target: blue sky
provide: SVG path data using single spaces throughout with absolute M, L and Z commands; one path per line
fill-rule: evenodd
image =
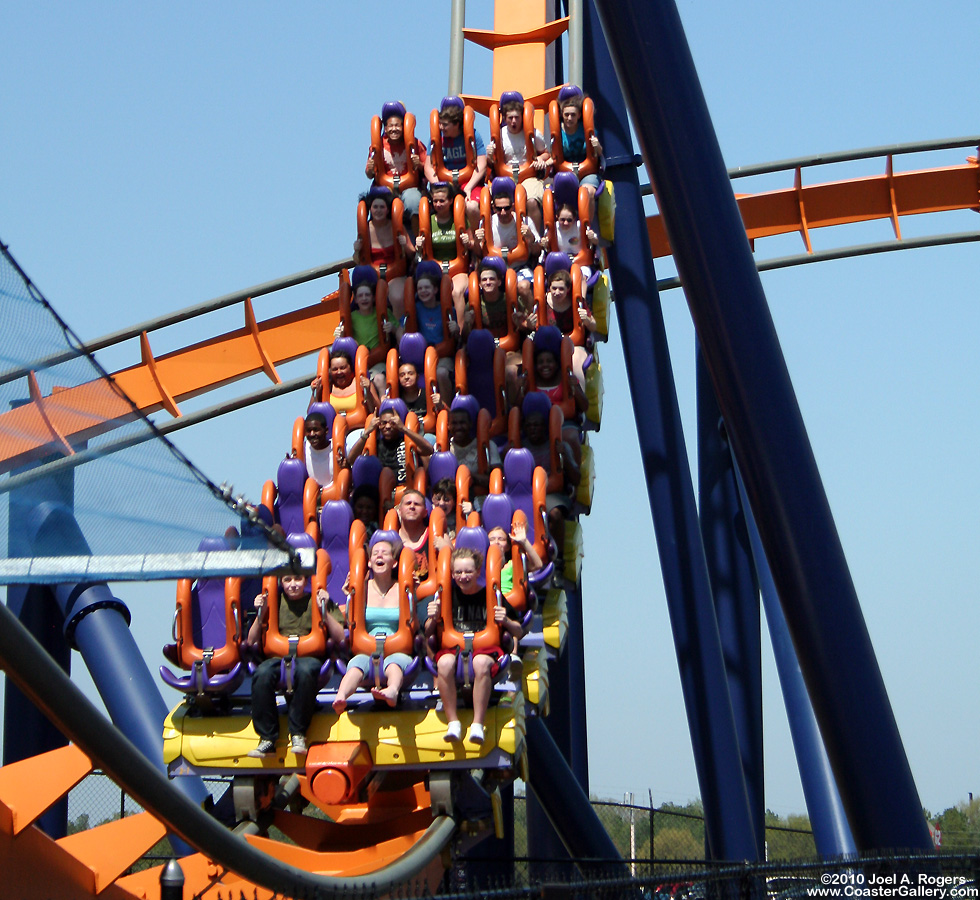
M 426 3 L 376 37 L 375 6 L 299 3 L 277 8 L 257 3 L 42 4 L 5 4 L 0 107 L 0 237 L 53 305 L 87 339 L 184 306 L 342 257 L 350 251 L 371 119 L 386 98 L 401 98 L 423 123 L 447 89 L 449 3 Z M 980 542 L 976 336 L 980 331 L 976 244 L 890 254 L 769 273 L 762 280 L 924 806 L 938 811 L 980 790 L 974 759 L 980 735 L 975 654 L 978 620 L 975 563 Z M 958 137 L 978 133 L 974 39 L 980 31 L 980 6 L 964 2 L 921 3 L 696 3 L 678 3 L 725 158 L 730 166 L 899 142 Z M 616 334 L 602 352 L 607 391 L 593 516 L 586 521 L 585 591 L 591 785 L 594 792 L 685 802 L 698 792 L 648 510 L 641 504 L 642 478 Z M 288 447 L 290 425 L 306 398 L 296 395 L 181 433 L 176 441 L 207 474 L 256 498 Z M 767 806 L 783 814 L 805 809 L 766 637 Z M 693 331 L 680 291 L 662 297 L 689 449 L 694 454 Z M 133 609 L 135 634 L 155 669 L 174 606 L 172 585 L 116 588 Z M 156 354 L 240 325 L 237 309 L 150 337 Z M 336 285 L 334 280 L 255 301 L 259 319 L 316 299 Z M 889 238 L 887 223 L 814 235 L 817 249 Z M 909 235 L 977 229 L 976 213 L 902 222 Z M 489 52 L 467 47 L 465 90 L 489 94 Z M 834 180 L 881 170 L 879 163 L 815 171 L 807 180 Z M 961 163 L 967 151 L 895 163 L 901 168 Z M 760 257 L 799 251 L 798 239 L 760 241 Z M 109 367 L 121 367 L 139 359 L 136 342 L 103 357 Z M 470 26 L 489 27 L 488 13 L 471 3 Z M 284 378 L 311 370 L 309 362 L 283 367 Z

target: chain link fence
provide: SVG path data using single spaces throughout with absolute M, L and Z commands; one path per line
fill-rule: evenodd
M 808 828 L 774 824 L 766 826 L 767 862 L 741 865 L 718 864 L 704 858 L 704 816 L 686 809 L 594 799 L 591 804 L 622 856 L 622 860 L 577 862 L 528 856 L 526 797 L 518 793 L 514 798 L 514 856 L 506 861 L 460 857 L 448 872 L 437 896 L 463 898 L 611 898 L 628 897 L 637 900 L 796 900 L 880 896 L 863 888 L 872 877 L 881 879 L 908 877 L 913 887 L 921 879 L 951 879 L 941 900 L 980 900 L 980 847 L 964 855 L 866 857 L 829 863 L 818 861 L 812 833 Z M 68 794 L 69 834 L 142 811 L 141 807 L 101 772 L 93 772 Z M 161 864 L 173 856 L 166 839 L 154 847 L 133 867 L 135 871 Z M 230 779 L 204 779 L 217 806 L 231 786 Z M 397 894 L 406 898 L 433 896 L 425 888 L 411 884 Z M 939 893 L 909 892 L 892 896 L 941 898 Z M 827 884 L 840 890 L 826 892 Z

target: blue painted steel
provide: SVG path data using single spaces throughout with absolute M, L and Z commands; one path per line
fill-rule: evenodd
M 787 601 L 784 611 L 859 850 L 894 848 L 933 849 L 922 809 L 801 416 L 675 4 L 671 2 L 595 0 L 657 196 L 698 335 L 780 597 Z
M 722 436 L 720 414 L 699 349 L 696 353 L 698 473 L 700 525 L 723 653 L 758 855 L 765 859 L 765 807 L 760 604 L 749 539 L 741 511 L 728 443 Z
M 529 877 L 533 880 L 544 880 L 565 872 L 569 867 L 567 850 L 558 833 L 552 826 L 547 813 L 532 791 L 527 797 L 526 804 L 528 855 L 534 862 L 529 863 Z M 571 674 L 569 668 L 569 654 L 566 640 L 566 651 L 557 659 L 550 661 L 548 666 L 550 707 L 549 714 L 542 724 L 572 775 L 572 780 L 579 786 L 572 767 L 571 703 Z
M 762 544 L 738 471 L 734 470 L 739 497 L 739 504 L 744 513 L 745 524 L 758 577 L 776 665 L 801 779 L 804 795 L 818 853 L 825 859 L 856 853 L 856 847 L 806 689 Z
M 617 206 L 616 243 L 607 251 L 616 299 L 615 305 L 624 352 L 649 500 L 654 525 L 705 816 L 709 855 L 714 859 L 754 860 L 758 857 L 707 570 L 660 305 L 625 106 L 592 3 L 587 3 L 584 56 L 585 86 L 596 102 L 598 127 L 608 163 L 607 177 L 615 183 Z
M 4 687 L 4 717 L 3 764 L 13 763 L 66 745 L 67 740 L 53 723 L 7 678 Z M 13 585 L 7 589 L 7 605 L 10 610 L 66 673 L 70 673 L 71 651 L 60 626 L 61 618 L 49 588 L 44 586 Z M 72 471 L 41 478 L 10 493 L 8 520 L 8 555 L 12 557 L 29 557 L 33 555 L 30 539 L 23 526 L 24 519 L 34 507 L 43 502 L 55 502 L 72 506 L 74 493 L 74 477 Z M 67 834 L 67 799 L 63 798 L 43 814 L 37 824 L 49 836 L 56 839 Z
M 124 604 L 113 596 L 105 584 L 80 585 L 68 584 L 54 586 L 53 594 L 63 616 L 65 635 L 80 652 L 112 721 L 149 760 L 165 771 L 162 760 L 163 724 L 168 710 L 129 629 L 130 616 Z M 24 524 L 36 555 L 86 555 L 90 550 L 70 509 L 59 503 L 42 503 L 33 509 Z M 196 802 L 203 802 L 209 794 L 199 778 L 175 778 L 175 787 Z
M 587 795 L 579 786 L 564 757 L 541 717 L 527 718 L 527 734 L 529 787 L 545 812 L 553 827 L 560 836 L 568 852 L 581 868 L 583 860 L 601 860 L 613 866 L 609 874 L 628 875 L 620 854 L 598 817 Z

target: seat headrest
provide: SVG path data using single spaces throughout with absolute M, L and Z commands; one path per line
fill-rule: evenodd
M 509 535 L 513 516 L 513 505 L 509 497 L 505 494 L 489 494 L 485 499 L 481 513 L 483 521 L 483 526 L 487 534 L 495 528 L 499 527 L 504 529 Z
M 547 421 L 549 416 L 552 404 L 550 398 L 544 393 L 540 391 L 534 391 L 528 393 L 523 400 L 521 409 L 522 419 L 526 419 L 529 415 L 542 414 Z
M 433 280 L 435 284 L 439 284 L 442 277 L 442 269 L 438 261 L 426 259 L 419 262 L 416 267 L 415 277 L 416 283 L 423 277 Z
M 552 190 L 556 208 L 565 205 L 570 205 L 573 210 L 577 210 L 577 206 L 579 183 L 577 176 L 572 172 L 561 171 L 555 174 L 553 179 Z
M 515 184 L 513 179 L 508 176 L 498 176 L 492 179 L 491 188 L 491 194 L 494 199 L 500 196 L 509 196 L 513 201 L 515 194 Z
M 287 536 L 287 541 L 292 548 L 296 549 L 316 549 L 316 542 L 312 536 L 304 532 L 295 532 Z
M 414 364 L 419 374 L 423 374 L 425 353 L 428 345 L 423 334 L 419 332 L 406 332 L 399 343 L 399 363 L 410 363 Z
M 408 408 L 406 402 L 399 398 L 387 398 L 381 402 L 379 410 L 379 416 L 388 411 L 392 411 L 398 416 L 402 423 L 406 421 L 408 413 Z
M 547 254 L 545 261 L 545 272 L 546 278 L 550 278 L 555 272 L 563 270 L 570 271 L 571 264 L 571 260 L 568 254 L 558 251 L 554 251 Z
M 497 273 L 502 282 L 506 279 L 507 265 L 501 257 L 491 256 L 486 256 L 482 259 L 479 267 L 481 271 L 486 268 L 490 268 Z
M 517 91 L 505 91 L 500 95 L 499 104 L 501 107 L 507 103 L 516 102 L 520 103 L 523 107 L 524 101 L 523 95 Z
M 223 537 L 208 536 L 201 539 L 197 549 L 201 552 L 209 552 L 226 551 L 230 549 L 228 541 Z
M 457 395 L 451 403 L 450 410 L 454 412 L 460 410 L 465 411 L 469 416 L 472 424 L 475 428 L 480 409 L 479 401 L 473 396 L 468 395 Z
M 388 101 L 383 104 L 381 112 L 381 116 L 382 122 L 386 122 L 389 117 L 396 116 L 404 118 L 406 114 L 406 109 L 403 103 L 399 101 Z
M 378 284 L 378 273 L 371 265 L 360 265 L 353 268 L 351 275 L 351 284 L 354 291 L 363 284 L 367 284 L 373 288 Z
M 532 336 L 534 353 L 545 350 L 555 353 L 556 358 L 560 359 L 561 345 L 563 337 L 561 330 L 557 326 L 551 325 L 539 327 Z

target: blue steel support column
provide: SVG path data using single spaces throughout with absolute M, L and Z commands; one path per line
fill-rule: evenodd
M 860 850 L 895 848 L 933 849 L 922 809 L 790 380 L 675 4 L 666 0 L 655 2 L 595 0 L 652 180 L 702 348 L 767 557 L 857 845 Z
M 529 787 L 537 798 L 551 823 L 580 869 L 587 860 L 602 861 L 605 867 L 612 866 L 609 875 L 628 876 L 629 872 L 618 850 L 599 819 L 587 795 L 579 787 L 564 757 L 552 738 L 542 719 L 533 717 L 527 719 L 527 732 Z
M 558 832 L 554 829 L 546 811 L 532 790 L 526 793 L 527 846 L 528 858 L 539 860 L 549 860 L 548 864 L 530 863 L 529 876 L 535 882 L 566 875 L 570 867 L 568 853 Z M 572 771 L 572 757 L 571 710 L 572 706 L 569 635 L 566 639 L 565 653 L 548 663 L 550 709 L 548 717 L 542 720 L 542 729 L 548 732 L 550 739 L 564 760 L 566 766 Z M 575 613 L 569 610 L 570 627 Z M 570 789 L 579 787 L 571 784 Z
M 742 764 L 759 858 L 765 858 L 765 812 L 760 604 L 749 539 L 742 514 L 728 445 L 720 430 L 720 414 L 699 348 L 696 352 L 698 471 L 700 526 L 726 669 Z
M 564 656 L 568 670 L 569 721 L 568 728 L 570 739 L 570 754 L 565 754 L 578 783 L 587 796 L 590 792 L 589 783 L 585 661 L 583 600 L 581 578 L 575 585 L 566 590 L 567 605 L 569 620 Z
M 663 321 L 624 102 L 592 3 L 587 3 L 584 54 L 585 88 L 595 99 L 601 138 L 610 165 L 607 175 L 615 184 L 617 203 L 616 241 L 608 253 L 616 300 L 615 306 L 623 345 L 651 512 L 653 517 L 662 572 L 705 815 L 709 854 L 715 859 L 755 860 L 757 852 L 705 560 Z M 634 715 L 655 714 L 635 708 Z
M 746 498 L 739 474 L 735 469 L 734 474 L 759 582 L 775 660 L 809 816 L 817 850 L 821 857 L 829 859 L 856 852 L 856 848 L 802 676 L 754 519 Z
M 150 761 L 164 768 L 162 760 L 163 726 L 168 710 L 129 629 L 129 614 L 124 604 L 113 596 L 105 584 L 67 584 L 54 586 L 54 597 L 63 614 L 65 638 L 80 651 L 112 721 Z M 90 550 L 71 511 L 61 504 L 43 503 L 33 509 L 23 527 L 31 538 L 35 556 L 87 555 Z M 199 778 L 175 778 L 175 787 L 196 802 L 203 802 L 208 793 Z
M 37 707 L 7 678 L 4 687 L 4 715 L 3 764 L 19 761 L 66 745 L 68 741 Z M 13 585 L 7 588 L 7 606 L 65 672 L 70 674 L 71 652 L 61 628 L 62 618 L 49 588 L 41 585 Z M 74 475 L 70 471 L 57 476 L 38 479 L 28 486 L 12 492 L 9 501 L 8 528 L 8 555 L 12 557 L 30 557 L 33 553 L 30 540 L 23 526 L 24 521 L 34 507 L 43 502 L 53 502 L 72 506 L 74 494 Z M 52 838 L 62 838 L 67 832 L 67 799 L 61 799 L 39 819 L 39 827 Z

